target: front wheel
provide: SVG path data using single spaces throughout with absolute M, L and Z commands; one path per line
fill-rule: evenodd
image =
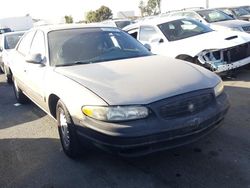
M 16 79 L 13 77 L 13 84 L 14 82 L 13 87 L 14 91 L 17 102 L 23 104 L 27 102 L 28 100 L 28 98 L 24 95 L 22 91 L 18 86 Z
M 9 84 L 13 83 L 12 77 L 12 73 L 11 73 L 10 69 L 5 66 L 4 67 L 4 71 L 6 82 Z
M 57 104 L 56 119 L 57 117 L 58 128 L 61 144 L 65 154 L 69 157 L 72 158 L 76 158 L 78 157 L 80 153 L 79 149 L 80 149 L 75 128 L 75 126 L 67 109 L 63 102 L 60 99 Z

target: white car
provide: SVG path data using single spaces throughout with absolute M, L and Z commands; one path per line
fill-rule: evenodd
M 130 25 L 124 28 L 129 34 L 137 39 L 143 44 L 148 46 L 153 53 L 172 57 L 184 60 L 198 64 L 210 70 L 220 74 L 228 73 L 228 71 L 245 65 L 250 63 L 250 56 L 249 49 L 250 35 L 243 32 L 223 31 L 215 31 L 203 24 L 195 20 L 187 18 L 177 18 L 172 17 L 168 18 L 157 18 Z
M 24 31 L 19 31 L 21 32 L 8 32 L 0 35 L 0 69 L 5 73 L 6 81 L 9 83 L 11 83 L 12 79 L 11 73 L 9 67 L 9 54 L 11 50 L 11 49 L 15 48 L 16 45 L 21 37 L 24 33 Z

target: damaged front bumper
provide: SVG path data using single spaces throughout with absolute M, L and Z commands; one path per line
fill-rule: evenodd
M 245 43 L 247 44 L 240 45 L 225 49 L 221 49 L 219 50 L 217 49 L 205 50 L 201 52 L 197 55 L 198 62 L 204 66 L 205 67 L 216 73 L 221 73 L 235 69 L 241 67 L 250 63 L 250 43 Z

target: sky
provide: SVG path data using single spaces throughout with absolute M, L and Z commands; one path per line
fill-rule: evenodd
M 66 15 L 72 15 L 75 21 L 83 20 L 85 16 L 86 12 L 97 9 L 103 5 L 107 6 L 113 11 L 114 17 L 118 11 L 128 11 L 133 10 L 139 16 L 139 11 L 138 6 L 140 0 L 7 0 L 3 2 L 0 8 L 0 19 L 7 17 L 23 16 L 27 14 L 30 14 L 32 18 L 43 19 L 53 19 L 55 20 L 63 17 Z M 206 3 L 206 0 L 162 0 L 162 12 L 189 7 L 205 7 Z M 243 5 L 250 5 L 250 0 L 209 0 L 210 7 L 234 6 Z

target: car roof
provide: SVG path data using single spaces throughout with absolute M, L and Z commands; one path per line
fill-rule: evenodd
M 15 31 L 11 32 L 7 32 L 0 35 L 6 36 L 18 34 L 22 34 L 26 32 L 27 31 Z
M 153 26 L 158 25 L 163 23 L 170 22 L 175 20 L 184 19 L 189 19 L 189 18 L 177 16 L 172 16 L 174 17 L 157 17 L 150 19 L 146 19 L 130 25 L 127 26 L 123 29 L 125 30 L 134 29 L 132 28 L 140 27 L 142 25 L 155 25 Z
M 89 28 L 110 28 L 119 29 L 111 26 L 104 25 L 103 23 L 92 23 L 90 24 L 59 24 L 47 25 L 34 27 L 33 29 L 37 30 L 39 29 L 44 31 L 47 32 L 59 30 L 72 29 Z

